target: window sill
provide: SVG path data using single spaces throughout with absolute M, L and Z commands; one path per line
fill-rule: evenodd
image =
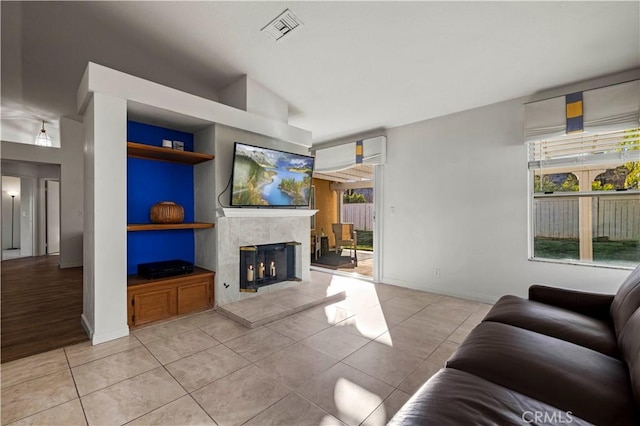
M 563 260 L 551 259 L 537 258 L 529 257 L 528 260 L 533 262 L 548 263 L 577 266 L 582 266 L 599 268 L 621 270 L 632 271 L 636 267 L 632 265 L 627 266 L 625 265 L 615 265 L 598 263 L 594 263 L 582 262 L 578 260 Z

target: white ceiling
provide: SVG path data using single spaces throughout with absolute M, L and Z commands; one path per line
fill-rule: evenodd
M 76 114 L 75 93 L 88 60 L 197 95 L 217 100 L 217 92 L 245 73 L 290 103 L 290 124 L 312 131 L 316 143 L 379 128 L 388 128 L 522 96 L 566 84 L 640 67 L 640 2 L 266 2 L 2 2 L 2 111 L 18 110 L 50 120 Z M 288 7 L 304 22 L 303 28 L 276 42 L 259 30 Z

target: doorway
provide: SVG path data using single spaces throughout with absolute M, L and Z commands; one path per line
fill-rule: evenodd
M 376 174 L 379 166 L 367 165 L 358 165 L 339 171 L 314 173 L 314 197 L 315 207 L 318 211 L 312 224 L 316 226 L 312 231 L 312 243 L 319 233 L 321 239 L 326 239 L 325 243 L 321 245 L 320 256 L 312 255 L 312 266 L 339 272 L 354 274 L 376 280 L 379 276 L 377 272 L 379 239 L 376 218 L 377 207 L 380 201 L 376 189 Z M 356 249 L 354 254 L 348 246 L 337 247 L 335 234 L 333 228 L 334 224 L 346 224 L 355 231 L 353 237 Z
M 45 224 L 45 253 L 48 255 L 55 254 L 59 254 L 60 250 L 60 181 L 47 179 L 46 178 L 44 187 L 45 193 L 45 216 L 44 220 Z
M 35 179 L 31 178 L 12 176 L 2 176 L 2 260 L 14 259 L 33 256 L 35 244 L 34 217 Z

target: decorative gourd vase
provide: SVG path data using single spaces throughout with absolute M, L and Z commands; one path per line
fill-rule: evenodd
M 184 208 L 176 203 L 167 201 L 163 201 L 152 206 L 150 210 L 150 219 L 152 223 L 169 224 L 173 224 L 182 223 L 184 219 Z

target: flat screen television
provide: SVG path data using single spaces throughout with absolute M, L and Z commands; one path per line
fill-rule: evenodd
M 276 150 L 248 145 L 235 142 L 232 178 L 231 206 L 236 207 L 309 207 L 314 158 L 313 157 Z

